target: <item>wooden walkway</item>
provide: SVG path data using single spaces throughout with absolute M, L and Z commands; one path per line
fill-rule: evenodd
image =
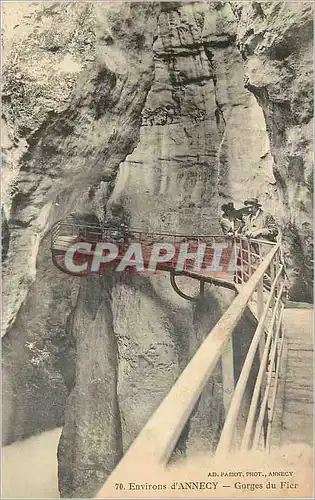
M 271 444 L 276 445 L 282 445 L 299 442 L 313 445 L 313 334 L 312 330 L 313 326 L 313 308 L 291 308 L 284 311 L 284 325 L 286 338 L 281 369 L 281 382 L 277 399 L 276 410 Z

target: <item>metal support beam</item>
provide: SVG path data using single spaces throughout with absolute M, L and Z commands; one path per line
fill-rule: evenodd
M 205 284 L 204 280 L 202 278 L 200 281 L 200 297 L 204 298 Z
M 189 296 L 180 290 L 180 289 L 177 284 L 175 279 L 176 273 L 172 271 L 170 273 L 170 280 L 172 287 L 177 294 L 181 297 L 186 300 L 193 301 L 197 301 L 198 299 L 198 297 L 193 297 Z
M 212 284 L 216 286 L 220 286 L 238 292 L 238 291 L 234 283 L 216 278 L 198 275 L 199 274 L 186 271 L 177 272 L 175 271 L 170 271 L 170 280 L 172 287 L 177 294 L 186 300 L 195 301 L 199 300 L 199 298 L 204 296 L 204 287 L 205 283 Z M 188 295 L 181 291 L 176 282 L 175 277 L 177 276 L 186 276 L 191 278 L 196 279 L 200 282 L 200 295 L 196 297 L 192 297 Z

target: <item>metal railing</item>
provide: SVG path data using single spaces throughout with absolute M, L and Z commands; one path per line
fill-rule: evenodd
M 221 234 L 198 234 L 176 233 L 148 231 L 143 229 L 113 226 L 105 227 L 89 225 L 77 223 L 70 218 L 68 218 L 54 224 L 51 231 L 51 248 L 64 240 L 65 250 L 68 244 L 67 236 L 78 236 L 83 237 L 92 242 L 100 241 L 112 238 L 113 233 L 119 233 L 123 236 L 127 237 L 131 240 L 137 242 L 145 241 L 154 243 L 162 240 L 174 243 L 178 243 L 188 240 L 186 239 L 193 240 L 211 241 L 215 238 L 225 240 L 230 240 L 232 239 Z
M 140 241 L 148 240 L 152 239 L 152 241 L 160 241 L 160 237 L 163 236 L 172 242 L 181 242 L 190 239 L 198 241 L 199 240 L 212 240 L 213 238 L 231 240 L 231 238 L 222 234 L 202 234 L 180 233 L 160 232 L 144 230 L 139 228 L 129 228 L 125 226 L 121 228 L 118 226 L 97 226 L 77 223 L 70 217 L 66 218 L 66 219 L 59 221 L 52 226 L 51 235 L 51 246 L 53 247 L 57 240 L 60 238 L 71 235 L 76 236 L 82 235 L 89 239 L 91 238 L 95 241 L 100 241 L 110 236 L 113 232 L 119 231 L 128 235 L 132 239 Z M 261 245 L 275 246 L 275 242 L 270 242 L 266 240 L 258 240 L 253 240 Z M 248 240 L 240 236 L 235 238 L 235 241 Z M 246 247 L 244 246 L 243 251 L 245 256 L 246 251 Z
M 199 348 L 171 389 L 130 447 L 95 498 L 105 498 L 112 494 L 115 483 L 119 483 L 122 478 L 128 478 L 128 471 L 137 463 L 145 463 L 147 470 L 154 470 L 165 467 L 176 445 L 182 431 L 219 360 L 222 360 L 223 387 L 225 414 L 225 420 L 217 448 L 215 452 L 217 456 L 227 455 L 232 449 L 269 448 L 279 373 L 280 360 L 284 339 L 284 333 L 282 328 L 283 296 L 285 285 L 284 265 L 281 261 L 281 249 L 280 242 L 269 244 L 269 252 L 262 248 L 263 241 L 238 239 L 241 249 L 235 278 L 239 286 L 239 293 Z M 237 382 L 234 378 L 232 340 L 234 331 L 239 321 L 251 303 L 256 304 L 257 325 Z M 259 356 L 259 365 L 244 428 L 239 429 L 237 424 L 242 402 L 257 352 Z
M 202 244 L 206 245 L 202 259 L 203 261 L 199 274 L 208 274 L 208 264 L 211 264 L 213 257 L 213 249 L 219 243 L 225 243 L 226 247 L 222 253 L 220 263 L 223 267 L 219 273 L 227 279 L 240 285 L 246 282 L 261 260 L 261 255 L 265 255 L 274 243 L 260 240 L 249 240 L 244 237 L 233 238 L 220 234 L 216 235 L 210 234 L 185 234 L 149 231 L 116 226 L 110 227 L 101 227 L 77 223 L 71 217 L 62 221 L 57 222 L 52 228 L 51 235 L 51 251 L 66 252 L 71 244 L 77 241 L 86 241 L 92 244 L 104 241 L 118 243 L 122 255 L 126 246 L 131 243 L 143 243 L 144 258 L 147 258 L 154 243 L 171 243 L 175 246 L 185 242 L 189 242 L 189 252 L 193 252 L 201 248 Z M 195 273 L 195 263 L 193 259 L 187 259 L 183 264 L 183 272 Z M 175 252 L 173 257 L 165 267 L 176 268 L 178 253 Z M 235 252 L 234 267 L 230 265 L 233 252 Z M 215 270 L 209 274 L 217 274 Z

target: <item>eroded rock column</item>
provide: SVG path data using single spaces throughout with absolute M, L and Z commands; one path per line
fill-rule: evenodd
M 76 361 L 75 384 L 67 403 L 65 422 L 60 440 L 58 453 L 59 465 L 59 486 L 62 497 L 90 497 L 95 493 L 116 465 L 122 454 L 120 416 L 117 398 L 117 344 L 114 332 L 111 308 L 111 281 L 109 276 L 103 279 L 87 278 L 82 279 L 72 326 L 72 331 L 76 346 Z

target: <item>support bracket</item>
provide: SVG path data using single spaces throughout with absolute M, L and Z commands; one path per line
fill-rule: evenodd
M 170 280 L 172 287 L 177 294 L 181 297 L 187 300 L 195 302 L 199 300 L 200 297 L 204 298 L 205 284 L 206 282 L 215 286 L 220 286 L 238 292 L 238 290 L 235 283 L 230 282 L 216 278 L 206 276 L 202 276 L 195 273 L 191 273 L 186 271 L 178 272 L 171 270 L 170 273 Z M 200 292 L 199 296 L 195 297 L 188 296 L 188 295 L 181 291 L 176 282 L 175 277 L 178 276 L 186 276 L 191 278 L 196 279 L 200 282 Z
M 183 292 L 181 291 L 176 282 L 175 276 L 180 275 L 180 272 L 179 274 L 173 271 L 171 271 L 170 274 L 170 280 L 172 287 L 177 294 L 181 297 L 186 300 L 193 301 L 197 301 L 198 299 L 198 297 L 193 297 L 189 296 Z

